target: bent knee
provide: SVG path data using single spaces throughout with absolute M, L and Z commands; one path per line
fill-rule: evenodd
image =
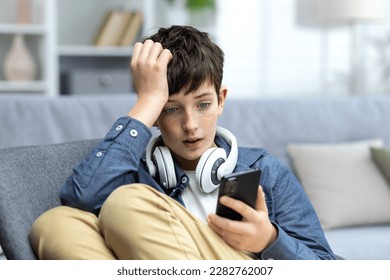
M 147 185 L 138 183 L 139 184 L 134 184 L 126 185 L 119 187 L 111 193 L 104 203 L 100 212 L 99 219 L 112 219 L 112 217 L 120 218 L 124 218 L 128 221 L 133 218 L 138 219 L 141 217 L 138 215 L 144 215 L 146 209 L 152 209 L 156 204 L 156 198 L 164 195 L 153 188 Z
M 121 198 L 127 197 L 132 194 L 135 194 L 140 195 L 156 191 L 156 190 L 148 185 L 140 183 L 136 183 L 134 184 L 130 184 L 121 186 L 116 189 L 112 192 L 108 198 L 108 199 L 114 197 L 123 197 Z
M 144 202 L 149 198 L 155 196 L 153 193 L 159 192 L 145 184 L 138 183 L 136 184 L 123 185 L 112 192 L 104 203 L 102 209 L 103 212 L 105 208 L 109 208 L 113 207 L 126 205 L 126 207 L 132 207 L 136 208 L 141 205 L 137 202 Z

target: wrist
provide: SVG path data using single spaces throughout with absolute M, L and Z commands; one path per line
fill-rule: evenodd
M 274 224 L 270 223 L 270 233 L 268 241 L 266 245 L 266 249 L 267 248 L 270 246 L 277 240 L 278 236 L 278 230 L 276 226 Z
M 166 103 L 164 100 L 156 98 L 139 98 L 136 103 L 133 107 L 128 114 L 129 117 L 136 119 L 141 122 L 143 123 L 150 128 L 154 125 L 162 110 Z

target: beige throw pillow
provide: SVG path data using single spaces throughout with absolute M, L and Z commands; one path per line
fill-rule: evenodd
M 374 161 L 383 173 L 387 180 L 390 185 L 390 149 L 388 148 L 381 148 L 371 147 L 371 154 Z
M 390 223 L 390 188 L 371 157 L 370 152 L 370 147 L 382 147 L 384 142 L 380 139 L 373 139 L 364 141 L 334 144 L 289 144 L 287 150 L 292 162 L 295 172 L 302 184 L 318 215 L 321 223 L 325 229 L 350 226 L 371 224 Z

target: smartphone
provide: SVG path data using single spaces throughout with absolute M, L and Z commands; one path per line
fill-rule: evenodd
M 240 200 L 255 209 L 256 199 L 257 199 L 258 187 L 260 183 L 261 170 L 257 169 L 252 169 L 252 170 L 233 173 L 226 175 L 222 178 L 221 183 L 219 188 L 217 208 L 216 209 L 216 214 L 223 217 L 233 220 L 242 220 L 242 216 L 235 211 L 219 203 L 219 198 L 224 195 Z

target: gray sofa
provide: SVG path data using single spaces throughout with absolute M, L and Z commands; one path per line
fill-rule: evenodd
M 10 95 L 0 95 L 0 243 L 8 259 L 36 259 L 29 246 L 27 236 L 31 225 L 38 216 L 49 208 L 59 205 L 58 190 L 73 168 L 109 129 L 117 117 L 126 114 L 135 101 L 135 94 L 92 96 L 81 96 L 52 98 L 36 95 Z M 228 99 L 224 112 L 219 121 L 219 125 L 226 127 L 236 135 L 240 146 L 261 146 L 267 148 L 270 153 L 280 158 L 295 171 L 286 148 L 290 143 L 341 143 L 381 137 L 385 146 L 390 146 L 390 96 L 376 96 L 378 97 L 302 98 L 261 98 L 253 100 L 237 99 Z M 347 259 L 390 259 L 390 220 L 382 223 L 372 223 L 326 229 L 326 235 L 331 246 L 336 254 Z M 333 207 L 331 200 L 328 207 Z

